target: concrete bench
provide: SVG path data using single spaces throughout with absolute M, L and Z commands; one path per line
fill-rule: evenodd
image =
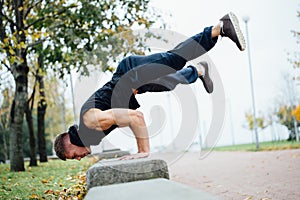
M 126 183 L 104 186 L 91 188 L 86 195 L 85 200 L 103 199 L 108 200 L 114 200 L 118 199 L 127 200 L 180 200 L 217 200 L 217 198 L 206 193 L 176 182 L 165 179 L 151 179 L 153 180 L 148 180 Z
M 96 186 L 110 185 L 111 184 L 122 183 L 135 181 L 152 179 L 157 178 L 164 178 L 169 179 L 168 167 L 166 162 L 158 159 L 142 158 L 143 159 L 125 160 L 119 160 L 115 159 L 105 160 L 100 161 L 89 168 L 86 175 L 87 186 L 89 189 Z

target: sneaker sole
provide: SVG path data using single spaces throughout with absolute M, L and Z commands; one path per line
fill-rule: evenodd
M 237 17 L 234 13 L 230 12 L 229 15 L 231 21 L 233 25 L 235 32 L 236 32 L 239 43 L 241 45 L 241 49 L 239 50 L 244 51 L 246 48 L 246 44 L 245 39 L 239 25 L 239 22 Z

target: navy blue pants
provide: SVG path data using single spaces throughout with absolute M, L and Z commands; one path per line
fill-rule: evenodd
M 202 33 L 197 34 L 181 43 L 171 50 L 166 52 L 152 54 L 147 56 L 130 56 L 123 59 L 118 66 L 116 71 L 112 77 L 119 80 L 122 75 L 122 79 L 119 84 L 123 87 L 129 88 L 138 89 L 139 93 L 150 92 L 156 92 L 172 90 L 176 87 L 177 84 L 189 84 L 194 82 L 197 80 L 198 76 L 196 68 L 192 66 L 188 66 L 187 68 L 183 68 L 186 64 L 187 61 L 192 60 L 204 54 L 212 48 L 217 43 L 217 38 L 211 38 L 212 27 L 205 27 Z
M 159 92 L 172 90 L 179 84 L 189 84 L 194 82 L 198 79 L 198 74 L 196 68 L 192 66 L 184 67 L 188 61 L 192 60 L 204 54 L 212 48 L 213 48 L 217 41 L 217 37 L 213 38 L 211 37 L 212 27 L 206 27 L 203 31 L 189 38 L 178 45 L 173 49 L 167 52 L 157 53 L 146 56 L 130 56 L 123 59 L 118 66 L 116 72 L 114 73 L 111 81 L 116 84 L 113 91 L 111 103 L 112 107 L 117 107 L 128 108 L 134 108 L 138 107 L 138 104 L 132 93 L 132 89 L 137 89 L 138 93 L 151 92 Z

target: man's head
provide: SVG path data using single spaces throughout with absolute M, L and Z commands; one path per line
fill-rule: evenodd
M 91 153 L 91 151 L 89 147 L 83 147 L 77 146 L 71 143 L 69 136 L 70 135 L 66 132 L 57 136 L 54 143 L 54 147 L 56 154 L 59 158 L 63 160 L 70 159 L 75 159 L 80 160 L 84 157 Z

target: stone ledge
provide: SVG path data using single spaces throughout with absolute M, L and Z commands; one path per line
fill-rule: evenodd
M 113 148 L 115 149 L 104 149 L 103 152 L 108 152 L 117 151 L 121 151 L 121 149 L 117 148 Z
M 85 200 L 103 199 L 108 200 L 114 200 L 118 199 L 127 200 L 141 200 L 139 199 L 148 200 L 201 200 L 217 200 L 217 198 L 206 193 L 176 182 L 163 179 L 151 179 L 153 180 L 148 180 L 126 183 L 104 186 L 91 188 L 86 195 Z
M 96 186 L 110 185 L 111 184 L 122 183 L 135 181 L 152 179 L 157 178 L 165 178 L 169 179 L 168 167 L 166 162 L 158 159 L 142 158 L 143 159 L 125 160 L 104 160 L 100 161 L 88 169 L 86 176 L 87 186 L 89 189 Z
M 92 156 L 96 156 L 99 160 L 106 159 L 118 158 L 126 155 L 130 155 L 131 154 L 127 151 L 106 151 L 101 153 L 95 154 Z

